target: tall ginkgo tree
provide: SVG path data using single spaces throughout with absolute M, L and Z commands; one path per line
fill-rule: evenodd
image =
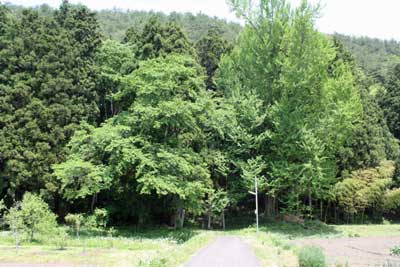
M 236 13 L 246 21 L 246 26 L 231 54 L 222 60 L 218 74 L 218 84 L 228 98 L 244 95 L 250 92 L 262 101 L 266 116 L 264 126 L 269 133 L 268 138 L 264 140 L 266 148 L 262 155 L 269 167 L 265 168 L 264 174 L 268 181 L 268 193 L 278 197 L 282 207 L 292 212 L 304 208 L 298 205 L 307 201 L 311 214 L 314 198 L 321 198 L 333 184 L 337 175 L 337 169 L 335 155 L 352 132 L 361 112 L 361 107 L 359 95 L 354 85 L 355 81 L 349 68 L 343 61 L 332 63 L 336 52 L 330 40 L 315 29 L 314 21 L 318 14 L 319 9 L 304 2 L 293 10 L 285 0 L 261 0 L 255 5 L 251 0 L 232 0 L 231 4 Z

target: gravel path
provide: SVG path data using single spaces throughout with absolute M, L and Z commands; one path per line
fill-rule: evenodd
M 202 249 L 193 256 L 185 265 L 185 267 L 259 267 L 260 265 L 258 260 L 247 244 L 244 243 L 240 238 L 236 237 L 219 237 L 215 242 L 208 246 Z
M 351 267 L 356 266 L 393 266 L 400 267 L 400 257 L 390 255 L 390 249 L 400 245 L 400 237 L 362 237 L 358 238 L 343 238 L 321 239 L 307 239 L 294 242 L 298 245 L 312 245 L 319 246 L 323 248 L 330 263 L 335 264 L 339 263 L 346 264 Z

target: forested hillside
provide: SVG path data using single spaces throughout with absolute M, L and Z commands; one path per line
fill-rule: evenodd
M 122 41 L 128 28 L 134 26 L 139 29 L 143 28 L 146 22 L 153 16 L 157 16 L 160 22 L 164 24 L 170 22 L 175 22 L 180 25 L 188 37 L 192 42 L 196 42 L 206 35 L 209 30 L 218 30 L 220 33 L 227 41 L 232 42 L 236 39 L 242 27 L 238 24 L 214 17 L 210 17 L 204 14 L 179 13 L 173 12 L 171 14 L 167 15 L 161 12 L 134 11 L 134 10 L 127 11 L 115 9 L 113 10 L 104 10 L 97 12 L 96 16 L 102 32 L 105 37 L 117 40 Z M 51 13 L 52 8 L 46 5 L 43 5 L 36 8 L 41 14 L 47 15 Z M 7 7 L 15 13 L 20 14 L 24 7 L 8 4 Z
M 393 67 L 400 62 L 400 42 L 393 40 L 382 40 L 365 37 L 352 37 L 339 34 L 334 34 L 335 38 L 339 39 L 352 54 L 356 59 L 358 64 L 370 75 L 380 82 L 384 82 L 385 78 Z
M 345 222 L 378 221 L 384 218 L 400 219 L 400 147 L 400 65 L 396 65 L 397 43 L 377 41 L 377 63 L 366 64 L 361 58 L 374 58 L 369 52 L 364 55 L 352 53 L 351 43 L 368 46 L 342 36 L 327 36 L 317 31 L 313 22 L 319 11 L 305 2 L 299 8 L 291 8 L 285 1 L 262 0 L 260 6 L 252 6 L 248 0 L 231 0 L 232 7 L 246 23 L 244 28 L 202 15 L 178 14 L 165 15 L 140 12 L 105 11 L 97 13 L 64 1 L 58 9 L 23 9 L 11 6 L 0 5 L 0 198 L 6 221 L 32 202 L 46 201 L 61 223 L 100 215 L 103 225 L 112 224 L 184 226 L 188 220 L 193 224 L 216 226 L 238 217 L 254 218 L 254 197 L 249 193 L 257 179 L 260 211 L 265 220 L 273 220 L 280 214 L 291 214 L 301 217 L 336 223 Z M 7 223 L 12 229 L 14 220 Z
M 214 29 L 229 42 L 233 44 L 243 27 L 239 24 L 216 18 L 210 17 L 204 14 L 198 14 L 194 15 L 190 13 L 171 13 L 169 16 L 161 12 L 133 11 L 135 10 L 126 11 L 115 9 L 113 10 L 104 10 L 97 12 L 97 18 L 101 28 L 102 34 L 106 37 L 119 41 L 123 40 L 126 30 L 134 25 L 136 28 L 141 29 L 148 20 L 153 16 L 157 16 L 162 24 L 173 21 L 180 25 L 188 37 L 192 42 L 196 42 L 206 35 L 209 29 Z M 382 40 L 374 38 L 364 37 L 354 37 L 336 33 L 332 36 L 339 40 L 354 57 L 361 68 L 379 82 L 383 82 L 383 80 L 394 65 L 400 62 L 400 42 L 393 40 Z M 51 13 L 52 8 L 46 5 L 43 5 L 36 8 L 41 14 L 47 15 Z M 18 15 L 22 12 L 23 7 L 9 4 L 6 4 L 8 8 Z

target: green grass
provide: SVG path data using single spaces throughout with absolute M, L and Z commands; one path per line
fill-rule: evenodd
M 326 267 L 327 265 L 325 257 L 323 250 L 319 247 L 313 246 L 306 246 L 301 248 L 298 254 L 299 262 L 299 266 L 302 267 Z
M 297 257 L 288 240 L 285 236 L 267 231 L 267 227 L 261 227 L 259 233 L 256 234 L 255 227 L 250 227 L 246 228 L 229 230 L 223 234 L 240 236 L 251 246 L 257 257 L 260 260 L 263 267 L 280 266 L 286 266 L 288 267 L 297 266 Z
M 327 238 L 350 237 L 377 237 L 381 236 L 384 237 L 389 236 L 393 237 L 400 236 L 400 224 L 379 224 L 357 225 L 327 225 L 323 223 L 315 222 L 309 222 L 304 225 L 289 223 L 273 223 L 265 224 L 260 227 L 260 231 L 282 239 L 291 240 L 310 238 Z
M 399 237 L 400 235 L 400 224 L 381 224 L 379 225 L 373 224 L 369 225 L 345 225 L 335 226 L 335 229 L 340 232 L 343 236 L 364 237 L 377 237 L 381 236 L 383 237 L 387 236 L 394 237 Z
M 23 241 L 19 252 L 17 255 L 14 246 L 14 241 L 9 232 L 0 232 L 0 262 L 50 263 L 62 263 L 91 264 L 95 266 L 160 267 L 175 267 L 180 266 L 199 249 L 212 241 L 217 235 L 234 235 L 239 236 L 252 247 L 255 253 L 262 263 L 263 267 L 275 266 L 280 267 L 298 266 L 297 255 L 298 251 L 292 244 L 292 240 L 308 238 L 361 237 L 376 236 L 400 236 L 400 224 L 366 225 L 328 225 L 315 223 L 308 223 L 304 226 L 290 223 L 274 223 L 261 225 L 258 235 L 253 226 L 234 229 L 230 229 L 224 232 L 220 231 L 208 231 L 193 229 L 178 230 L 154 229 L 118 228 L 114 236 L 110 238 L 104 231 L 82 231 L 79 241 L 71 231 L 65 240 L 66 250 L 58 250 L 55 239 L 39 235 L 36 240 L 32 242 Z
M 64 263 L 87 264 L 111 267 L 115 266 L 166 267 L 176 267 L 183 263 L 200 248 L 213 240 L 214 232 L 209 232 L 198 230 L 178 230 L 176 231 L 164 229 L 141 230 L 126 228 L 121 228 L 116 231 L 115 237 L 109 237 L 101 231 L 82 231 L 79 241 L 72 232 L 65 241 L 66 245 L 66 249 L 62 250 L 58 249 L 55 243 L 55 238 L 49 238 L 44 236 L 40 236 L 33 242 L 23 241 L 20 249 L 17 255 L 14 245 L 14 241 L 9 232 L 0 232 L 0 262 L 43 263 Z

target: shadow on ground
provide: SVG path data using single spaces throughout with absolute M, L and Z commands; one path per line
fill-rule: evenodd
M 298 239 L 310 237 L 331 236 L 337 236 L 343 233 L 335 229 L 335 227 L 318 221 L 309 221 L 302 224 L 297 223 L 281 222 L 260 222 L 260 231 L 267 233 L 280 235 L 282 237 L 289 239 Z M 232 232 L 245 229 L 255 229 L 255 223 L 241 223 L 236 225 L 230 225 L 227 227 L 227 231 L 232 231 Z
M 262 227 L 262 230 L 266 232 L 283 235 L 289 239 L 294 239 L 319 236 L 338 235 L 342 232 L 337 231 L 334 226 L 329 225 L 319 222 L 315 222 L 311 221 L 304 224 L 305 225 L 293 223 L 269 223 Z
M 169 239 L 176 242 L 180 244 L 184 243 L 199 234 L 195 229 L 186 228 L 177 230 L 169 229 L 165 227 L 155 228 L 150 228 L 124 227 L 120 227 L 115 230 L 114 237 L 130 238 L 135 239 Z M 101 236 L 105 234 L 103 233 L 89 231 L 85 231 L 87 232 L 83 232 L 83 236 L 93 237 L 94 236 Z

